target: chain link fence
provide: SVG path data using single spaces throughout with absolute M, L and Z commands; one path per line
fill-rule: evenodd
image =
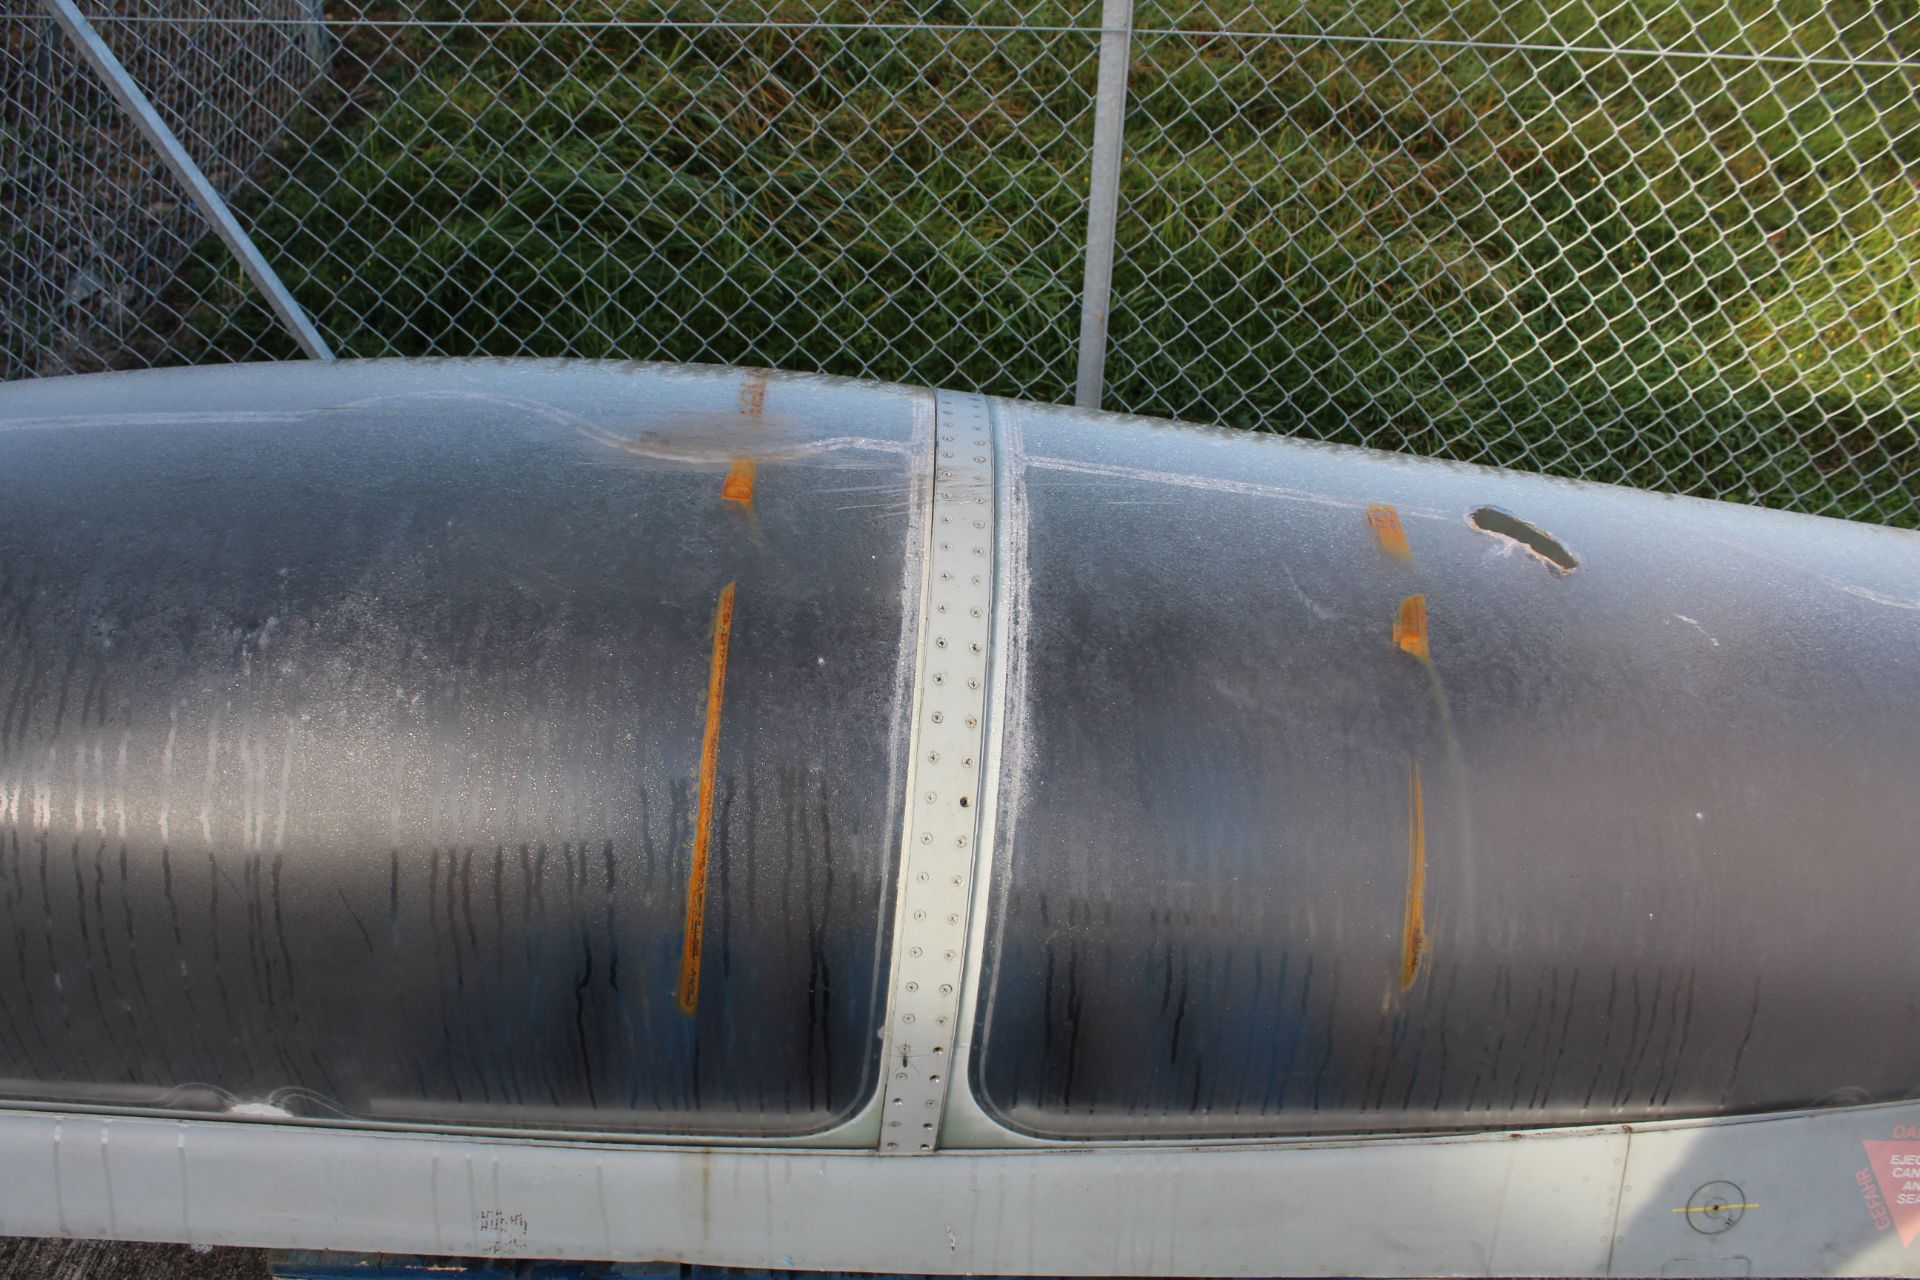
M 190 355 L 240 359 L 259 354 L 256 342 L 236 336 L 217 349 L 208 341 L 253 305 L 238 274 L 205 239 L 206 219 L 51 18 L 29 0 L 0 0 L 0 36 L 4 41 L 4 91 L 0 93 L 0 213 L 6 233 L 0 271 L 6 306 L 0 322 L 0 376 L 13 377 L 146 365 Z M 99 14 L 128 70 L 182 136 L 193 139 L 195 156 L 221 191 L 239 190 L 271 153 L 292 143 L 284 132 L 307 92 L 327 70 L 327 39 L 320 13 L 304 0 L 142 0 L 124 0 L 111 14 Z M 259 332 L 260 316 L 246 316 L 246 330 Z
M 305 0 L 92 0 L 82 6 L 339 355 L 563 355 L 718 361 L 888 378 L 1179 417 L 1907 525 L 1920 515 L 1920 4 L 1907 0 L 831 0 L 468 0 L 305 7 Z M 5 374 L 296 354 L 272 312 L 32 0 L 4 0 Z

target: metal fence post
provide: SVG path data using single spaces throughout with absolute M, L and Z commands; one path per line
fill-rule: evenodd
M 1100 409 L 1103 396 L 1112 268 L 1120 168 L 1122 159 L 1134 0 L 1103 0 L 1089 188 L 1087 237 L 1075 405 Z
M 332 352 L 285 285 L 232 214 L 225 201 L 117 57 L 72 0 L 40 0 L 44 9 L 62 27 L 82 58 L 91 66 L 176 178 L 186 188 L 215 231 L 228 246 L 283 325 L 310 359 L 333 360 Z

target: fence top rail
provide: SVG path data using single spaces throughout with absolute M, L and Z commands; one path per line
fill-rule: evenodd
M 1469 37 L 1405 36 L 1301 30 L 1256 30 L 1204 27 L 1134 26 L 1127 29 L 1134 37 L 1283 41 L 1438 48 L 1560 56 L 1571 55 L 1920 71 L 1920 57 L 1875 58 L 1782 51 L 1715 50 L 1657 46 L 1490 40 Z M 643 19 L 582 17 L 555 19 L 498 19 L 352 16 L 329 19 L 333 24 L 381 29 L 438 28 L 534 30 L 559 29 L 662 30 L 696 28 L 748 30 L 785 29 L 1007 34 L 1016 33 L 1096 36 L 1119 30 L 1094 23 L 954 23 L 907 21 L 853 21 L 801 18 L 656 17 Z M 203 15 L 115 14 L 93 12 L 88 18 L 99 23 L 286 27 L 308 21 L 301 18 Z

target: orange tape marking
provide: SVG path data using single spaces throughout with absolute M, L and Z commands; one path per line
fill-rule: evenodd
M 1399 607 L 1398 614 L 1392 629 L 1392 639 L 1399 649 L 1425 663 L 1430 662 L 1427 599 L 1422 593 L 1405 597 Z
M 1426 876 L 1426 848 L 1423 795 L 1418 764 L 1409 761 L 1409 866 L 1399 978 L 1400 991 L 1405 992 L 1413 985 L 1427 952 L 1427 942 L 1424 918 L 1424 900 Z
M 722 500 L 736 502 L 750 507 L 753 496 L 756 468 L 754 460 L 749 457 L 740 457 L 733 460 L 722 486 Z
M 1374 503 L 1367 506 L 1365 514 L 1367 522 L 1374 532 L 1382 550 L 1394 558 L 1409 562 L 1412 558 L 1410 547 L 1404 527 L 1395 507 L 1384 503 Z
M 698 1006 L 708 878 L 709 854 L 722 707 L 737 584 L 729 582 L 722 590 L 717 603 L 699 776 L 699 787 L 692 859 L 689 876 L 683 952 L 677 989 L 677 1005 L 682 1013 L 692 1017 Z

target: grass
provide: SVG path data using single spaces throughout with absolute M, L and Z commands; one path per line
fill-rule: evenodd
M 1596 20 L 1586 5 L 1422 0 L 1254 0 L 1223 19 L 1180 0 L 1138 2 L 1109 353 L 1107 406 L 1913 525 L 1920 522 L 1920 82 L 1913 68 L 1920 23 L 1914 0 L 1826 5 L 1807 0 L 1625 0 Z M 344 354 L 614 355 L 818 369 L 1058 401 L 1070 398 L 1078 330 L 1097 4 L 978 0 L 765 0 L 776 26 L 618 26 L 597 19 L 697 18 L 692 8 L 468 0 L 413 10 L 443 26 L 333 18 L 348 84 L 317 97 L 278 173 L 242 202 L 264 248 Z M 216 316 L 211 345 L 238 353 L 277 342 L 256 306 Z M 1729 55 L 1666 58 L 1567 51 L 1611 45 Z M 485 27 L 474 19 L 573 20 L 553 26 Z M 1753 59 L 1796 47 L 1813 58 Z

